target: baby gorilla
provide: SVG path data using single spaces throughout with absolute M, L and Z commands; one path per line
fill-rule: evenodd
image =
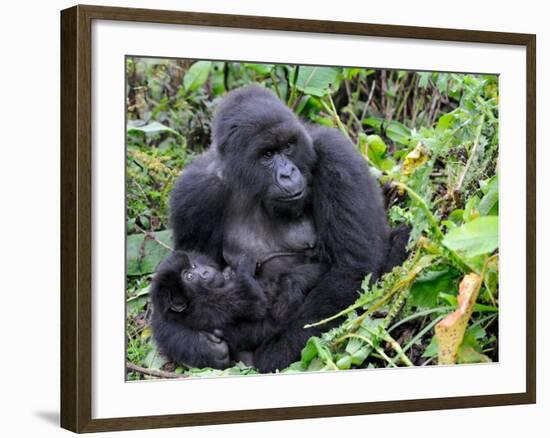
M 235 270 L 228 267 L 222 270 L 210 257 L 192 252 L 174 251 L 158 266 L 151 288 L 151 293 L 154 310 L 152 322 L 154 336 L 161 350 L 170 360 L 181 362 L 180 348 L 193 348 L 193 345 L 182 345 L 175 349 L 172 337 L 177 335 L 173 330 L 173 324 L 197 331 L 197 345 L 207 343 L 217 360 L 213 365 L 220 368 L 229 366 L 230 361 L 228 346 L 222 339 L 225 330 L 238 320 L 252 321 L 261 319 L 265 316 L 268 305 L 266 294 L 254 277 L 256 266 L 253 260 L 245 256 L 240 258 Z

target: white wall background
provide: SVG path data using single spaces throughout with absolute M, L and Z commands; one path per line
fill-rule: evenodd
M 58 428 L 59 382 L 59 164 L 59 10 L 73 5 L 72 1 L 56 0 L 45 2 L 26 1 L 4 3 L 0 19 L 0 200 L 0 270 L 2 274 L 0 306 L 0 390 L 1 413 L 0 430 L 4 436 L 66 436 L 70 433 Z M 276 2 L 200 0 L 112 0 L 108 2 L 88 1 L 93 4 L 308 18 L 533 33 L 537 33 L 538 118 L 538 277 L 538 405 L 490 408 L 235 425 L 104 434 L 108 436 L 163 436 L 212 437 L 220 435 L 245 437 L 318 436 L 403 436 L 409 438 L 445 434 L 446 438 L 469 436 L 488 436 L 541 435 L 536 430 L 548 425 L 550 386 L 544 372 L 550 362 L 550 350 L 542 347 L 549 335 L 550 325 L 542 316 L 548 304 L 544 294 L 550 282 L 544 275 L 547 259 L 541 248 L 549 242 L 549 232 L 542 227 L 550 219 L 545 200 L 548 196 L 548 174 L 543 166 L 550 158 L 550 152 L 543 148 L 550 129 L 542 123 L 549 118 L 550 89 L 544 82 L 550 75 L 548 62 L 550 31 L 547 24 L 549 13 L 544 2 L 529 0 L 511 2 L 459 0 L 449 4 L 428 0 L 394 0 L 390 2 L 356 2 L 349 0 L 334 2 L 277 0 Z

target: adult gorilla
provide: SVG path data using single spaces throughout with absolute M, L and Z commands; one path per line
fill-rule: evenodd
M 343 309 L 355 300 L 362 280 L 370 272 L 375 279 L 387 269 L 390 252 L 399 259 L 405 248 L 391 249 L 391 237 L 379 185 L 370 174 L 364 160 L 347 139 L 334 129 L 303 124 L 271 92 L 256 86 L 233 90 L 220 104 L 213 120 L 213 145 L 184 170 L 172 194 L 171 219 L 176 249 L 201 252 L 232 266 L 241 254 L 249 254 L 259 265 L 259 280 L 268 281 L 291 271 L 296 267 L 324 266 L 324 270 L 312 269 L 319 278 L 305 282 L 316 285 L 304 291 L 304 298 L 280 322 L 264 327 L 243 325 L 243 330 L 250 330 L 249 338 L 258 340 L 252 347 L 255 365 L 263 372 L 283 368 L 299 358 L 301 350 L 310 336 L 318 334 L 328 327 L 304 329 L 305 324 L 318 321 Z M 174 323 L 159 325 L 156 336 L 162 349 L 173 359 L 192 365 L 222 367 L 228 365 L 227 346 L 224 341 L 208 333 L 194 331 Z

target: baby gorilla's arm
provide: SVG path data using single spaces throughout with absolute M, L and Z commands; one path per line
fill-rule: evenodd
M 242 255 L 239 259 L 236 270 L 235 277 L 235 289 L 237 293 L 241 298 L 240 302 L 243 311 L 240 316 L 254 320 L 263 318 L 265 316 L 268 304 L 266 294 L 264 290 L 255 277 L 256 265 L 255 261 L 250 257 L 246 255 Z

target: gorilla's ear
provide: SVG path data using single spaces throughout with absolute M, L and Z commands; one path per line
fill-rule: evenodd
M 213 145 L 217 150 L 222 157 L 226 152 L 229 144 L 233 142 L 237 143 L 242 140 L 234 137 L 238 134 L 239 126 L 235 123 L 230 124 L 232 125 L 227 126 L 222 122 L 216 124 L 216 131 L 214 134 L 214 143 Z
M 182 292 L 183 291 L 177 291 L 172 288 L 169 292 L 169 308 L 175 312 L 180 313 L 187 309 L 189 305 L 188 301 Z

